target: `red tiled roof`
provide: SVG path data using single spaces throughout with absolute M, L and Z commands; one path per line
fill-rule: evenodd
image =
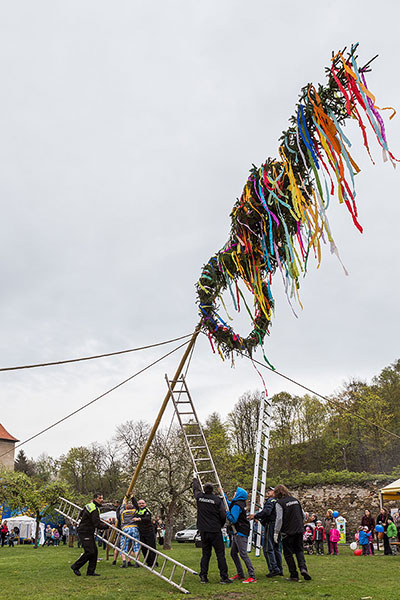
M 0 440 L 5 440 L 9 441 L 18 442 L 19 440 L 9 434 L 4 427 L 0 423 Z

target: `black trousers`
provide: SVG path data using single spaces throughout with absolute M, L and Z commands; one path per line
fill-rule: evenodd
M 392 549 L 391 551 L 389 540 L 386 533 L 385 531 L 383 540 L 384 542 L 384 555 L 392 555 Z
M 200 566 L 200 576 L 207 576 L 210 558 L 211 558 L 212 548 L 214 548 L 216 556 L 221 579 L 226 579 L 228 576 L 228 569 L 225 557 L 225 547 L 224 545 L 221 531 L 217 532 L 209 532 L 201 531 L 200 533 L 202 544 L 202 556 Z
M 88 563 L 87 574 L 90 575 L 94 573 L 96 568 L 98 552 L 97 546 L 93 535 L 81 533 L 80 538 L 84 552 L 78 559 L 71 567 L 79 570 L 87 561 Z
M 323 540 L 317 540 L 315 541 L 316 549 L 316 554 L 324 554 L 324 547 Z
M 294 554 L 296 556 L 298 567 L 300 571 L 307 570 L 304 556 L 303 543 L 303 534 L 301 533 L 291 535 L 282 535 L 283 554 L 289 570 L 291 577 L 298 578 L 298 574 L 294 558 Z
M 140 536 L 140 541 L 144 543 L 152 548 L 156 549 L 156 537 L 154 531 L 143 531 L 145 532 L 139 530 Z M 152 566 L 156 560 L 156 553 L 149 551 L 146 548 L 142 548 L 141 551 L 146 560 L 145 561 L 148 566 Z

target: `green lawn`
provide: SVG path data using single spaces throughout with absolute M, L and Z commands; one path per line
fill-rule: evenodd
M 184 598 L 182 594 L 144 569 L 119 569 L 120 559 L 117 567 L 111 565 L 111 561 L 105 561 L 105 551 L 100 550 L 99 557 L 104 558 L 97 566 L 101 577 L 89 578 L 84 575 L 78 579 L 68 567 L 78 556 L 81 551 L 62 546 L 35 549 L 31 546 L 21 546 L 13 548 L 0 548 L 0 598 L 6 600 L 25 598 L 31 600 L 60 598 L 65 599 L 126 599 L 137 598 L 141 600 Z M 184 585 L 195 599 L 206 598 L 217 600 L 249 600 L 258 598 L 275 599 L 311 600 L 325 598 L 336 600 L 359 600 L 367 597 L 376 600 L 400 600 L 400 590 L 398 583 L 400 556 L 385 556 L 381 553 L 371 557 L 355 557 L 348 548 L 340 548 L 340 556 L 307 556 L 308 567 L 313 579 L 309 582 L 292 583 L 280 578 L 269 580 L 265 579 L 266 567 L 263 557 L 253 558 L 259 582 L 252 585 L 237 583 L 227 586 L 220 585 L 214 556 L 212 559 L 208 585 L 201 585 L 197 576 L 187 575 Z M 190 544 L 176 544 L 170 553 L 172 557 L 197 570 L 201 551 Z M 232 561 L 228 556 L 228 564 L 231 576 L 235 573 Z

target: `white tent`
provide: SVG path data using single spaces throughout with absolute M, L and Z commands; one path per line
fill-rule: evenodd
M 116 519 L 116 511 L 110 510 L 112 511 L 110 511 L 103 513 L 100 515 L 103 520 L 107 521 L 110 519 Z
M 397 480 L 389 484 L 385 487 L 380 490 L 380 502 L 382 507 L 383 502 L 389 500 L 396 500 L 400 502 L 400 479 Z
M 5 519 L 4 518 L 2 522 L 6 520 L 9 531 L 11 531 L 14 527 L 18 527 L 20 531 L 19 537 L 23 539 L 28 539 L 35 538 L 36 530 L 36 521 L 34 518 L 24 515 L 16 516 Z M 39 544 L 43 545 L 45 540 L 44 536 L 44 532 L 45 526 L 41 521 L 39 524 L 40 531 L 39 538 Z

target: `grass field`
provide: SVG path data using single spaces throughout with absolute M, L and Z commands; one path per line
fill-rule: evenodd
M 136 598 L 142 600 L 158 599 L 163 600 L 174 600 L 185 596 L 144 569 L 119 569 L 120 559 L 117 567 L 105 560 L 105 552 L 100 549 L 99 557 L 104 559 L 98 563 L 98 571 L 102 577 L 91 578 L 85 577 L 85 569 L 82 570 L 83 576 L 79 578 L 74 575 L 69 567 L 80 554 L 80 550 L 62 546 L 35 549 L 31 546 L 21 546 L 13 548 L 0 548 L 0 596 L 1 600 L 16 599 L 82 599 L 95 600 Z M 283 578 L 265 579 L 266 565 L 263 557 L 253 558 L 258 580 L 257 584 L 247 585 L 237 583 L 227 586 L 220 586 L 215 557 L 212 558 L 208 585 L 201 585 L 197 576 L 187 575 L 184 586 L 190 590 L 192 599 L 232 600 L 273 599 L 310 600 L 328 598 L 335 600 L 358 600 L 365 598 L 376 600 L 400 600 L 400 587 L 398 581 L 400 556 L 385 556 L 381 553 L 371 557 L 355 557 L 349 548 L 340 548 L 340 556 L 307 556 L 308 567 L 313 579 L 309 582 L 296 583 L 288 582 Z M 197 570 L 201 551 L 190 544 L 175 544 L 169 555 Z M 234 566 L 229 556 L 227 556 L 230 575 L 234 574 Z

